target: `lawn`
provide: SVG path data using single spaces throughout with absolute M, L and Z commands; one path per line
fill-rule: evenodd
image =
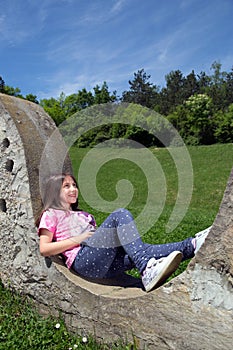
M 166 225 L 177 198 L 178 178 L 176 166 L 168 150 L 164 149 L 150 149 L 158 164 L 157 168 L 162 167 L 162 176 L 165 176 L 166 196 L 162 212 L 158 219 L 150 230 L 144 235 L 144 239 L 154 243 L 165 241 L 170 241 L 173 237 L 179 239 L 184 238 L 212 224 L 213 221 L 218 211 L 233 163 L 233 144 L 227 144 L 225 145 L 220 145 L 193 147 L 189 147 L 188 151 L 191 158 L 193 175 L 193 188 L 191 201 L 187 209 L 186 215 L 173 232 L 166 234 Z M 106 150 L 100 150 L 93 155 L 89 156 L 90 149 L 78 149 L 73 147 L 70 151 L 73 167 L 76 178 L 78 178 L 79 168 L 81 163 L 83 176 L 81 178 L 79 199 L 79 204 L 82 209 L 89 211 L 94 214 L 99 225 L 108 214 L 108 212 L 101 212 L 98 208 L 101 202 L 107 211 L 111 211 L 111 201 L 116 200 L 117 196 L 116 185 L 119 180 L 126 179 L 132 184 L 134 192 L 132 200 L 125 206 L 137 217 L 146 204 L 148 193 L 148 189 L 147 178 L 144 170 L 151 167 L 151 157 L 147 157 L 144 149 L 133 150 L 134 158 L 136 152 L 137 159 L 133 161 L 129 159 L 119 159 L 124 154 L 124 150 L 120 149 L 114 153 L 114 157 L 105 157 Z M 160 187 L 153 189 L 156 196 L 153 207 L 153 201 L 150 210 L 157 210 L 156 205 L 161 206 L 159 202 L 162 196 L 161 193 L 165 190 Z M 128 182 L 125 187 L 125 191 L 121 198 L 125 199 L 129 193 L 130 186 Z M 137 165 L 144 156 L 144 161 L 143 166 L 146 168 L 142 169 Z M 86 194 L 87 190 L 93 207 L 84 199 L 89 199 Z M 96 189 L 101 197 L 94 198 Z M 82 196 L 82 186 L 84 182 L 84 196 Z M 146 216 L 146 221 L 150 218 Z M 120 200 L 117 204 L 121 204 Z
M 192 195 L 185 214 L 179 221 L 175 229 L 169 232 L 166 228 L 177 198 L 178 183 L 179 175 L 176 167 L 176 163 L 168 150 L 164 149 L 136 150 L 118 149 L 113 152 L 110 148 L 106 154 L 106 149 L 100 149 L 96 152 L 89 149 L 78 149 L 73 146 L 70 150 L 70 155 L 76 177 L 80 177 L 80 207 L 94 214 L 99 225 L 113 207 L 123 203 L 137 218 L 145 206 L 149 208 L 141 220 L 145 225 L 152 218 L 149 230 L 143 234 L 143 240 L 149 243 L 162 243 L 180 240 L 190 236 L 212 224 L 218 211 L 233 163 L 233 144 L 192 147 L 187 148 L 191 159 L 191 168 L 193 175 Z M 0 349 L 32 349 L 45 350 L 74 348 L 83 349 L 108 349 L 105 345 L 96 343 L 94 339 L 88 336 L 88 343 L 84 337 L 69 335 L 62 320 L 51 318 L 45 320 L 37 314 L 26 299 L 7 290 L 0 284 Z M 129 345 L 119 345 L 112 345 L 110 349 L 134 349 Z M 183 262 L 176 273 L 177 275 L 184 270 L 188 262 Z M 148 207 L 148 195 L 153 192 L 155 198 L 150 198 Z M 189 186 L 190 178 L 184 186 Z M 118 182 L 123 179 L 128 182 Z M 180 168 L 179 171 L 185 170 L 185 163 L 184 169 Z
M 118 194 L 116 190 L 118 181 L 122 179 L 127 179 L 133 187 L 133 197 L 125 207 L 133 213 L 134 217 L 138 216 L 146 204 L 148 193 L 148 187 L 147 178 L 152 176 L 150 170 L 155 162 L 155 176 L 158 171 L 158 177 L 165 177 L 164 182 L 158 182 L 158 189 L 153 189 L 155 196 L 150 201 L 150 206 L 146 216 L 140 220 L 154 223 L 148 232 L 142 234 L 143 240 L 149 243 L 166 243 L 172 241 L 178 241 L 194 235 L 199 231 L 211 225 L 216 217 L 233 163 L 233 144 L 188 147 L 188 154 L 191 159 L 191 168 L 193 176 L 192 196 L 185 215 L 173 231 L 168 232 L 166 228 L 177 198 L 178 182 L 178 173 L 174 159 L 168 149 L 150 149 L 155 161 L 153 160 L 147 149 L 127 150 L 119 148 L 113 151 L 109 149 L 98 149 L 93 154 L 93 149 L 80 149 L 73 147 L 70 151 L 74 172 L 77 179 L 80 177 L 80 199 L 79 204 L 81 208 L 94 214 L 99 225 L 107 217 L 108 213 L 97 209 L 101 202 L 106 211 L 111 209 L 111 201 L 116 200 Z M 125 191 L 121 197 L 123 201 L 129 194 L 129 182 L 125 187 Z M 181 273 L 186 267 L 189 261 L 181 264 L 175 275 Z M 164 190 L 163 185 L 166 191 L 163 208 L 160 202 Z M 161 215 L 155 220 L 151 219 L 156 211 L 161 211 Z M 101 197 L 95 199 L 95 187 Z M 84 197 L 82 193 L 82 185 L 84 185 Z M 83 176 L 80 176 L 80 165 Z

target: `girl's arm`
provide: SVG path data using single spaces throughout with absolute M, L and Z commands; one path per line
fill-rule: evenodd
M 59 254 L 67 250 L 75 247 L 79 245 L 81 242 L 87 238 L 92 236 L 94 232 L 86 232 L 77 236 L 73 236 L 70 238 L 60 241 L 55 241 L 57 242 L 52 241 L 53 237 L 53 233 L 46 229 L 41 229 L 40 232 L 40 243 L 39 247 L 41 255 L 47 257 L 47 256 L 51 256 Z

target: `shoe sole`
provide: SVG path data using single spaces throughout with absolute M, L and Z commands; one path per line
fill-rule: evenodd
M 150 284 L 145 288 L 146 292 L 148 292 L 157 287 L 161 286 L 172 273 L 178 268 L 181 261 L 183 257 L 183 254 L 179 251 L 174 251 L 167 257 L 168 261 L 166 266 L 159 274 L 154 280 L 152 280 Z
M 199 232 L 195 235 L 196 242 L 196 246 L 194 252 L 195 256 L 196 254 L 202 246 L 204 243 L 209 233 L 212 226 L 209 227 Z

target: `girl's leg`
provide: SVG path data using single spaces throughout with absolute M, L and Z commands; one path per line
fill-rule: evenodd
M 114 277 L 117 274 L 135 267 L 134 264 L 127 254 L 120 241 L 117 233 L 119 211 L 121 214 L 121 225 L 124 225 L 124 231 L 127 226 L 127 222 L 132 222 L 132 215 L 127 211 L 123 209 L 109 215 L 107 219 L 103 223 L 96 231 L 93 236 L 85 241 L 81 250 L 78 254 L 72 266 L 74 270 L 85 277 L 94 278 Z M 138 234 L 137 230 L 133 234 L 132 240 L 135 240 L 135 238 Z M 130 237 L 130 235 L 125 235 L 125 232 L 124 235 Z
M 90 278 L 113 278 L 117 275 L 133 268 L 134 264 L 132 263 L 122 247 L 112 248 L 100 248 L 92 247 L 84 245 L 81 250 L 78 254 L 72 266 L 75 271 L 81 275 Z
M 183 255 L 183 259 L 181 260 L 186 260 L 191 258 L 195 256 L 194 252 L 195 248 L 193 244 L 193 238 L 191 237 L 179 242 L 168 243 L 166 244 L 161 244 L 153 245 L 145 243 L 145 248 L 147 252 L 147 254 L 157 259 L 168 256 L 171 252 L 176 251 L 180 251 Z
M 128 255 L 130 261 L 132 262 L 131 267 L 137 267 L 141 273 L 151 256 L 147 255 L 146 251 L 143 249 L 144 245 L 137 230 L 134 220 L 130 212 L 125 209 L 120 209 L 110 214 L 100 227 L 96 230 L 95 234 L 84 243 L 95 251 L 99 258 L 94 262 L 99 264 L 99 260 L 105 261 L 104 268 L 106 272 L 111 269 L 112 264 L 116 265 L 115 260 L 117 256 L 117 261 L 120 267 L 124 266 L 125 260 L 125 256 Z M 103 270 L 103 264 L 101 264 L 101 270 Z M 119 253 L 119 249 L 121 249 L 122 254 Z M 127 269 L 125 266 L 124 271 Z M 107 260 L 105 259 L 107 254 Z
M 89 246 L 88 250 L 83 248 L 82 252 L 86 257 L 83 256 L 83 260 L 82 267 L 85 262 L 86 269 L 85 275 L 89 271 L 88 275 L 93 274 L 97 277 L 103 277 L 107 274 L 116 258 L 117 257 L 119 268 L 124 268 L 126 271 L 125 260 L 125 255 L 127 254 L 135 267 L 142 273 L 146 266 L 148 261 L 153 257 L 157 259 L 161 257 L 165 257 L 175 250 L 180 250 L 183 254 L 185 259 L 192 257 L 194 248 L 191 243 L 191 238 L 181 242 L 162 245 L 151 245 L 143 243 L 138 232 L 131 213 L 125 209 L 120 209 L 112 213 L 97 230 L 93 236 L 85 242 Z M 90 267 L 95 265 L 94 272 L 91 271 Z M 121 255 L 119 250 L 121 245 L 124 248 L 123 252 L 121 248 Z M 79 252 L 77 259 L 81 258 L 80 254 Z

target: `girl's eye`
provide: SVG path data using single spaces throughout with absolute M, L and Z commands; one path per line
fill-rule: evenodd
M 77 186 L 74 182 L 72 185 L 68 184 L 64 184 L 63 187 L 66 188 L 70 188 L 71 186 L 77 188 Z

